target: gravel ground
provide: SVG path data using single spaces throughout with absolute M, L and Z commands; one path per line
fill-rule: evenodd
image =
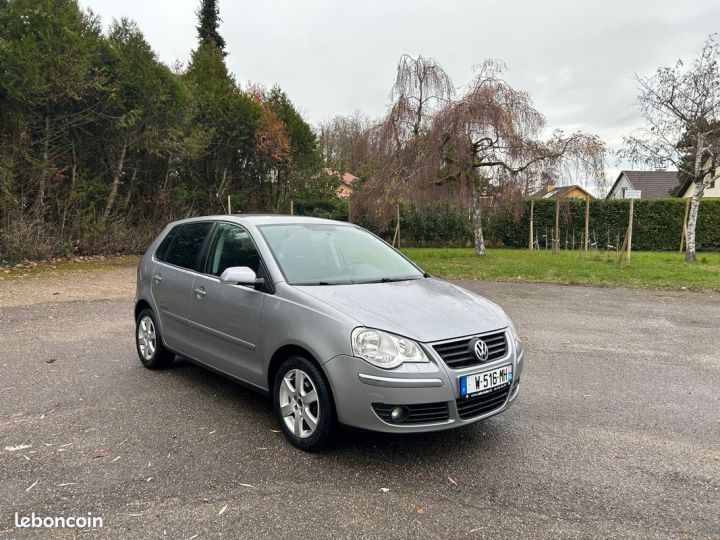
M 519 401 L 508 412 L 466 429 L 430 435 L 390 436 L 343 429 L 333 449 L 313 456 L 291 448 L 278 431 L 268 400 L 182 360 L 163 373 L 143 369 L 134 352 L 131 321 L 134 268 L 0 281 L 0 538 L 25 538 L 31 531 L 14 527 L 14 516 L 102 515 L 102 529 L 53 531 L 54 537 L 85 538 L 333 537 L 638 538 L 720 538 L 720 295 L 467 281 L 460 284 L 498 302 L 514 318 L 526 342 L 528 359 Z

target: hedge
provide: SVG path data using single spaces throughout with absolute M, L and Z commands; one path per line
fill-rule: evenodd
M 679 199 L 641 199 L 634 202 L 633 229 L 633 248 L 638 250 L 673 251 L 679 248 L 682 232 L 682 226 L 687 200 Z M 602 248 L 622 242 L 628 224 L 629 200 L 593 200 L 590 204 L 590 217 L 589 221 L 590 239 Z M 698 250 L 711 251 L 720 251 L 720 199 L 706 199 L 701 202 L 696 230 L 696 244 Z M 584 229 L 585 201 L 566 199 L 560 202 L 560 238 L 562 247 L 572 247 L 573 235 L 576 247 L 580 245 L 580 239 Z M 508 219 L 503 223 L 498 223 L 497 227 L 503 231 L 502 244 L 511 247 L 523 247 L 528 246 L 530 201 L 525 201 L 523 214 L 516 220 Z M 543 236 L 547 234 L 549 243 L 555 220 L 555 200 L 536 200 L 534 206 L 534 230 L 541 246 L 545 246 Z
M 401 239 L 404 246 L 432 247 L 471 246 L 473 237 L 467 208 L 446 203 L 422 206 L 407 205 L 401 206 Z M 641 199 L 634 202 L 633 250 L 675 251 L 679 246 L 687 199 Z M 526 199 L 518 212 L 503 208 L 488 208 L 484 215 L 484 235 L 489 246 L 528 247 L 530 202 Z M 627 227 L 629 206 L 629 200 L 592 200 L 590 206 L 590 238 L 601 250 L 622 240 Z M 701 202 L 696 231 L 697 249 L 703 251 L 720 251 L 720 199 L 706 199 Z M 584 227 L 585 201 L 565 198 L 560 204 L 560 227 L 561 247 L 568 248 L 579 248 Z M 295 214 L 346 220 L 348 216 L 347 200 L 329 201 L 295 201 Z M 555 221 L 555 200 L 534 200 L 534 230 L 541 247 L 545 247 L 545 234 L 549 245 Z M 393 221 L 385 228 L 377 226 L 367 215 L 354 215 L 352 220 L 387 239 L 392 239 L 395 226 Z

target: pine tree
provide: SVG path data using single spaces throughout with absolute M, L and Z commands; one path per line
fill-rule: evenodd
M 199 25 L 197 28 L 199 40 L 201 44 L 212 44 L 219 48 L 224 56 L 228 55 L 225 51 L 225 41 L 218 31 L 219 24 L 221 20 L 219 17 L 219 11 L 218 0 L 202 0 L 200 8 L 196 13 L 199 19 Z

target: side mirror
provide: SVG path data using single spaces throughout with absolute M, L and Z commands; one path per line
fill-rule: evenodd
M 250 267 L 229 267 L 220 275 L 219 279 L 221 283 L 231 285 L 243 285 L 256 287 L 264 284 L 264 278 L 258 278 L 255 272 Z

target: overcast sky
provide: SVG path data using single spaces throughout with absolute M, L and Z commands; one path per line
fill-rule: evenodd
M 328 0 L 220 0 L 221 32 L 227 42 L 227 64 L 242 85 L 248 81 L 281 86 L 313 125 L 335 115 L 360 111 L 374 118 L 384 113 L 398 58 L 404 53 L 435 57 L 460 87 L 470 81 L 473 65 L 486 58 L 502 58 L 509 67 L 507 78 L 515 87 L 529 91 L 537 108 L 547 117 L 549 127 L 570 130 L 582 129 L 601 135 L 613 150 L 640 121 L 635 104 L 637 91 L 633 73 L 650 74 L 659 66 L 673 64 L 678 58 L 693 59 L 710 33 L 720 31 L 720 0 L 595 0 L 493 0 L 366 0 L 362 1 Z M 105 27 L 120 16 L 135 19 L 161 60 L 171 65 L 176 59 L 186 63 L 197 42 L 195 12 L 200 0 L 80 0 L 100 16 Z M 612 171 L 616 166 L 613 160 L 608 166 Z

